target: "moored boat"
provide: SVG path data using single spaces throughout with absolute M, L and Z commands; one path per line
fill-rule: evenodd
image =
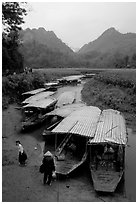
M 62 106 L 59 108 L 57 108 L 52 111 L 48 113 L 47 114 L 47 118 L 48 116 L 47 120 L 49 121 L 49 127 L 48 125 L 44 131 L 43 131 L 42 135 L 44 136 L 48 136 L 50 134 L 50 130 L 51 132 L 53 128 L 54 129 L 57 124 L 58 126 L 58 123 L 62 121 L 62 120 L 68 116 L 73 112 L 81 108 L 82 107 L 87 106 L 83 103 L 74 103 L 76 104 L 71 104 L 63 106 Z
M 44 91 L 39 93 L 38 93 L 29 97 L 30 98 L 26 98 L 22 103 L 23 105 L 31 103 L 34 103 L 47 98 L 53 95 L 55 93 L 51 91 Z
M 37 89 L 29 91 L 22 93 L 22 97 L 24 101 L 25 99 L 37 94 L 38 94 L 45 91 L 47 89 L 43 88 L 38 88 L 40 89 Z
M 94 138 L 90 139 L 88 144 L 89 148 L 89 152 L 91 177 L 93 182 L 94 188 L 96 191 L 107 192 L 114 192 L 122 177 L 123 177 L 125 165 L 125 146 L 127 141 L 126 130 L 125 121 L 123 117 L 119 111 L 118 111 L 110 109 L 106 110 L 103 110 L 100 116 L 97 126 Z
M 52 98 L 45 98 L 43 99 L 38 101 L 34 101 L 31 103 L 24 106 L 23 105 L 22 111 L 23 109 L 23 114 L 24 118 L 23 116 L 22 126 L 22 130 L 24 130 L 33 126 L 39 125 L 40 124 L 46 120 L 47 116 L 46 114 L 54 109 L 55 105 L 57 101 L 56 99 Z
M 66 176 L 83 164 L 86 160 L 87 156 L 87 143 L 89 138 L 93 138 L 96 128 L 99 117 L 101 112 L 99 108 L 91 106 L 85 106 L 73 112 L 59 123 L 51 132 L 56 134 L 56 137 L 61 135 L 65 136 L 63 140 L 58 147 L 57 147 L 55 152 L 56 156 L 56 161 L 55 159 L 56 166 L 56 170 L 57 174 L 66 175 Z
M 47 91 L 56 91 L 58 87 L 59 89 L 60 85 L 58 81 L 54 81 L 56 82 L 49 82 L 44 84 L 45 87 Z

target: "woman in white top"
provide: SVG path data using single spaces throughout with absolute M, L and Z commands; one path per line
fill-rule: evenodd
M 21 141 L 16 141 L 16 145 L 18 146 L 19 154 L 18 161 L 19 159 L 19 164 L 21 165 L 25 165 L 25 162 L 27 158 L 27 156 L 21 143 L 19 142 Z

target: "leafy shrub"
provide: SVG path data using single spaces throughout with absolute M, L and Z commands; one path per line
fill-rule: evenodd
M 27 74 L 23 73 L 24 74 L 15 75 L 11 75 L 7 77 L 3 77 L 2 84 L 2 91 L 3 99 L 2 104 L 3 102 L 3 108 L 7 107 L 9 103 L 18 102 L 21 100 L 21 94 L 27 91 L 34 89 L 40 88 L 44 86 L 45 79 L 45 75 L 44 75 L 37 73 L 31 73 Z

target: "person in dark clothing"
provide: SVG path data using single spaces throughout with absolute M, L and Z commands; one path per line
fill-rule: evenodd
M 19 154 L 18 152 L 19 157 L 18 155 L 19 165 L 25 165 L 26 164 L 25 161 L 27 160 L 27 156 L 26 152 L 25 152 L 23 147 L 21 143 L 19 142 L 21 141 L 16 141 L 16 145 L 18 146 L 18 150 Z
M 55 166 L 53 156 L 50 151 L 47 151 L 44 155 L 43 161 L 42 162 L 44 166 L 44 177 L 43 182 L 44 184 L 48 183 L 46 184 L 51 185 L 52 178 L 52 174 L 54 170 L 55 172 Z

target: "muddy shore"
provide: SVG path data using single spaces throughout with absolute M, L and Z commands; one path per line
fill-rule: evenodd
M 61 178 L 57 178 L 57 181 L 53 181 L 52 186 L 44 186 L 42 183 L 43 175 L 39 173 L 39 168 L 42 158 L 42 151 L 44 143 L 42 136 L 43 127 L 30 133 L 22 134 L 21 132 L 20 134 L 21 116 L 20 110 L 15 109 L 15 105 L 11 105 L 7 110 L 3 111 L 3 125 L 2 154 L 3 159 L 2 174 L 2 202 L 25 202 L 29 201 L 34 202 L 40 201 L 47 202 L 55 202 L 59 201 L 62 202 L 66 201 L 71 202 L 86 202 L 115 201 L 128 201 L 128 199 L 123 195 L 116 193 L 113 195 L 99 195 L 95 193 L 93 188 L 88 169 L 86 168 L 87 164 L 80 169 L 71 176 L 65 179 Z M 25 148 L 28 155 L 28 162 L 26 167 L 20 167 L 18 164 L 17 153 L 18 151 L 15 145 L 15 141 L 19 139 Z M 37 150 L 34 148 L 37 147 Z

